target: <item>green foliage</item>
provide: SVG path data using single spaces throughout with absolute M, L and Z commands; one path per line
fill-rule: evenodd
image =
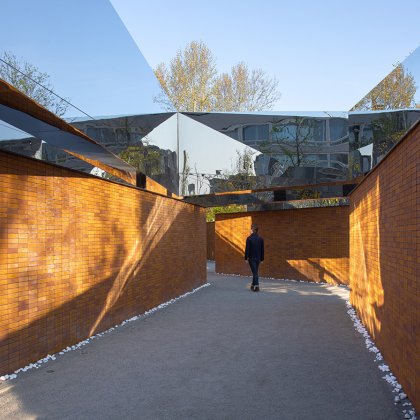
M 317 199 L 321 197 L 321 195 L 320 191 L 316 190 L 306 189 L 302 189 L 301 191 L 300 189 L 297 195 L 297 198 L 300 199 L 304 200 L 305 199 Z
M 377 150 L 380 155 L 384 155 L 399 141 L 406 130 L 404 121 L 402 117 L 399 113 L 389 113 L 381 117 L 376 120 L 372 121 L 372 127 L 373 131 L 374 143 L 377 147 L 376 146 Z
M 244 205 L 230 205 L 228 206 L 207 208 L 206 211 L 206 220 L 207 222 L 211 222 L 215 221 L 215 218 L 216 214 L 223 213 L 229 213 L 242 212 L 246 211 L 246 206 Z
M 137 169 L 137 171 L 141 172 L 148 176 L 156 175 L 160 173 L 160 154 L 158 149 L 151 146 L 146 143 L 145 145 L 141 144 L 133 146 L 130 146 L 119 154 L 119 157 Z

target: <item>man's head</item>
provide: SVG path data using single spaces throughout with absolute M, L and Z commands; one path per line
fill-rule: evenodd
M 254 223 L 251 225 L 251 231 L 254 233 L 258 233 L 258 225 Z

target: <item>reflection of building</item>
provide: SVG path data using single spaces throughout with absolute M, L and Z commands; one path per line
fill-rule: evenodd
M 170 113 L 148 114 L 75 121 L 73 125 L 117 155 L 176 194 L 187 195 L 221 191 L 251 189 L 285 185 L 299 185 L 349 179 L 363 172 L 367 172 L 378 163 L 406 129 L 420 118 L 420 110 L 403 110 L 397 111 L 334 113 L 307 113 L 299 115 L 288 115 L 280 113 L 253 114 L 237 113 Z M 39 140 L 25 138 L 0 143 L 5 149 L 43 159 L 61 165 L 86 172 L 92 172 L 92 166 L 47 143 L 40 144 Z M 39 146 L 30 145 L 27 141 L 35 141 Z M 243 159 L 252 159 L 246 166 Z
M 404 110 L 378 111 L 371 111 L 353 112 L 349 114 L 349 133 L 350 153 L 353 166 L 352 174 L 355 174 L 369 170 L 379 162 L 399 140 L 404 132 L 408 130 L 420 117 L 420 109 L 406 109 Z
M 297 168 L 310 167 L 313 172 L 317 173 L 319 168 L 335 168 L 330 173 L 334 179 L 344 179 L 347 175 L 349 148 L 348 141 L 347 118 L 340 116 L 330 116 L 320 113 L 309 113 L 299 116 L 275 114 L 265 115 L 229 114 L 223 115 L 219 114 L 221 120 L 235 119 L 231 125 L 225 124 L 223 128 L 218 127 L 219 131 L 254 148 L 263 154 L 256 156 L 255 167 L 256 176 L 264 177 L 263 185 L 277 185 L 284 182 L 285 178 L 294 177 L 293 173 L 298 173 Z M 201 120 L 202 116 L 196 116 L 197 120 Z M 317 178 L 308 175 L 307 179 Z M 293 166 L 295 171 L 290 170 Z

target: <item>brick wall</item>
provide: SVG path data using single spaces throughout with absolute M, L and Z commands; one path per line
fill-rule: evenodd
M 206 282 L 206 229 L 204 209 L 155 194 L 124 186 L 63 168 L 0 151 L 0 374 L 8 373 L 31 362 L 81 340 L 194 288 Z
M 260 276 L 279 278 L 297 279 L 338 284 L 348 284 L 349 256 L 349 242 L 348 207 L 325 207 L 323 208 L 301 209 L 226 214 L 216 215 L 215 242 L 216 271 L 222 273 L 250 275 L 250 269 L 244 258 L 244 251 L 246 238 L 250 233 L 250 227 L 252 223 L 257 223 L 260 228 L 260 233 L 265 241 L 265 260 L 260 267 Z
M 351 195 L 350 212 L 350 270 L 351 302 L 393 371 L 418 410 L 420 410 L 420 391 L 419 387 L 420 373 L 420 300 L 419 270 L 420 251 L 420 125 L 417 125 L 367 177 Z
M 215 222 L 207 222 L 207 259 L 210 260 L 214 261 L 215 259 Z

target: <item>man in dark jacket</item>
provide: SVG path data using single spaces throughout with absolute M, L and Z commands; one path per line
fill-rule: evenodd
M 245 256 L 245 260 L 248 260 L 253 276 L 253 282 L 252 280 L 251 290 L 257 292 L 259 291 L 259 284 L 258 269 L 259 265 L 264 259 L 264 241 L 262 237 L 258 235 L 258 227 L 256 224 L 252 224 L 251 227 L 252 234 L 248 237 L 246 241 Z

